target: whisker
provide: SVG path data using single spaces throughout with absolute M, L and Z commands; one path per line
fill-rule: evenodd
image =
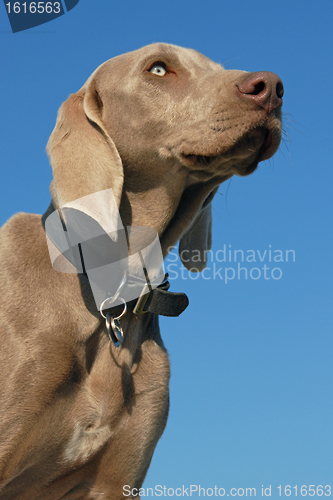
M 284 134 L 289 142 L 291 142 L 291 138 L 288 131 L 284 129 L 282 129 L 283 134 Z M 282 138 L 283 140 L 283 137 Z
M 232 179 L 232 177 L 231 177 L 227 186 L 225 201 L 226 210 L 228 215 L 230 215 L 228 209 L 228 203 L 227 205 L 228 199 L 228 194 L 230 186 Z
M 290 151 L 288 146 L 288 142 L 290 142 L 283 138 L 282 137 L 282 141 L 284 145 L 285 146 L 290 160 L 291 168 L 293 171 L 293 163 Z M 280 146 L 279 151 L 284 157 L 285 159 L 286 157 L 283 152 Z
M 292 119 L 287 117 L 288 116 L 294 116 L 289 113 L 282 112 L 283 121 L 284 125 L 291 129 L 292 129 L 300 133 L 306 137 L 307 137 L 306 134 L 297 128 L 290 125 L 291 122 L 292 123 L 300 127 L 301 127 L 307 131 L 311 131 L 308 128 L 296 121 Z M 285 123 L 285 121 L 290 122 L 290 123 Z
M 294 130 L 300 133 L 305 137 L 307 138 L 308 137 L 307 134 L 300 130 L 294 127 L 293 127 L 289 124 L 284 123 L 284 125 L 290 129 Z
M 223 66 L 223 68 L 227 69 L 231 69 L 229 65 L 231 64 L 229 63 L 233 63 L 240 59 L 238 55 L 237 57 L 233 56 L 235 57 L 230 57 L 226 59 L 219 63 Z

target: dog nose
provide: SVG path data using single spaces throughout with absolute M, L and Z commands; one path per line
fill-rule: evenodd
M 236 85 L 236 86 L 241 97 L 248 100 L 251 100 L 260 107 L 266 110 L 268 114 L 274 110 L 278 109 L 282 104 L 282 97 L 284 93 L 283 83 L 277 75 L 271 72 L 266 72 L 256 72 L 249 75 L 240 83 Z

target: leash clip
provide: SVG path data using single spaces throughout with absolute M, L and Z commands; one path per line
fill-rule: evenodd
M 107 333 L 110 339 L 116 347 L 120 346 L 124 339 L 124 334 L 119 319 L 125 314 L 127 310 L 127 306 L 126 302 L 120 295 L 121 291 L 124 286 L 126 281 L 127 275 L 125 270 L 123 278 L 115 294 L 111 297 L 107 297 L 102 303 L 100 307 L 100 313 L 106 321 L 106 325 Z M 119 316 L 115 317 L 109 311 L 105 316 L 103 312 L 103 307 L 106 302 L 110 302 L 109 306 L 118 299 L 124 303 L 124 308 L 122 312 Z
M 123 342 L 124 338 L 124 334 L 119 319 L 126 313 L 127 307 L 125 300 L 124 303 L 124 310 L 119 316 L 115 317 L 110 313 L 106 313 L 106 327 L 108 335 L 110 339 L 116 347 L 119 347 L 122 342 Z

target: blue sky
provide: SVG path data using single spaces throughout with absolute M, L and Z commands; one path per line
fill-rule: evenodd
M 279 74 L 284 84 L 284 128 L 287 134 L 274 158 L 261 164 L 254 174 L 245 178 L 235 178 L 221 186 L 213 204 L 213 256 L 205 276 L 181 275 L 181 266 L 174 253 L 165 265 L 173 273 L 172 290 L 186 292 L 190 300 L 190 307 L 177 319 L 161 319 L 162 335 L 170 355 L 172 371 L 170 417 L 164 434 L 158 445 L 144 486 L 164 485 L 169 488 L 196 485 L 206 488 L 256 488 L 259 497 L 262 487 L 272 486 L 272 498 L 279 498 L 277 486 L 295 485 L 333 485 L 333 437 L 332 218 L 332 129 L 333 103 L 332 94 L 333 4 L 329 1 L 259 1 L 189 0 L 108 2 L 97 0 L 80 0 L 79 4 L 67 14 L 51 22 L 24 32 L 12 34 L 4 7 L 0 8 L 1 110 L 1 149 L 0 220 L 1 224 L 17 211 L 41 213 L 48 207 L 51 169 L 44 149 L 55 122 L 57 109 L 69 94 L 78 90 L 97 66 L 109 58 L 153 42 L 162 41 L 196 49 L 227 68 L 252 71 L 269 70 Z M 248 273 L 237 277 L 237 262 L 220 262 L 223 248 L 256 252 L 257 262 L 242 262 Z M 269 255 L 282 255 L 293 249 L 295 257 L 287 262 L 269 262 Z M 225 282 L 225 267 L 236 269 L 235 278 Z M 270 269 L 265 280 L 262 269 L 264 263 Z

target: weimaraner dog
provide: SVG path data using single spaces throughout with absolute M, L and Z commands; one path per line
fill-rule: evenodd
M 164 255 L 179 241 L 180 254 L 186 250 L 185 267 L 198 271 L 204 269 L 206 254 L 211 244 L 211 201 L 220 184 L 234 175 L 246 176 L 255 170 L 259 162 L 268 159 L 277 151 L 281 137 L 282 82 L 274 73 L 227 70 L 194 50 L 158 43 L 108 60 L 95 71 L 83 87 L 62 105 L 47 147 L 54 178 L 51 185 L 52 205 L 44 216 L 20 213 L 9 220 L 0 232 L 1 369 L 0 500 L 102 500 L 124 498 L 124 486 L 135 496 L 143 482 L 156 445 L 164 429 L 168 413 L 169 361 L 158 327 L 158 314 L 178 315 L 186 305 L 182 294 L 172 294 L 166 281 L 143 295 L 149 301 L 149 293 L 157 290 L 153 305 L 136 310 L 137 301 L 123 301 L 125 314 L 101 314 L 94 302 L 86 272 L 60 272 L 52 267 L 45 226 L 48 214 L 59 213 L 65 228 L 67 219 L 61 209 L 75 200 L 111 189 L 124 227 L 143 226 L 155 230 Z M 115 317 L 119 324 L 109 323 Z

